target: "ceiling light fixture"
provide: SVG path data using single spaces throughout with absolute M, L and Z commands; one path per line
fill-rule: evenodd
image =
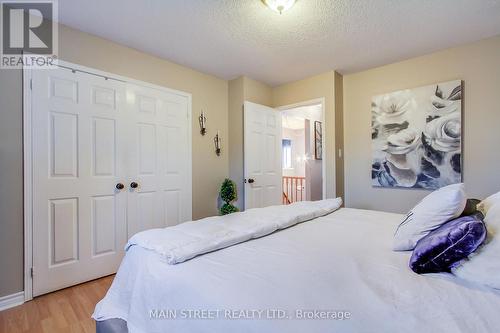
M 279 13 L 280 14 L 288 10 L 295 4 L 296 0 L 261 0 L 265 5 L 274 11 Z

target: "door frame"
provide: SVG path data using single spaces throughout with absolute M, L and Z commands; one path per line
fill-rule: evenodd
M 24 302 L 33 299 L 33 272 L 33 255 L 33 161 L 32 156 L 33 152 L 32 139 L 32 108 L 31 104 L 32 98 L 32 93 L 31 84 L 33 69 L 25 67 L 23 67 L 23 80 L 22 84 L 23 94 L 22 128 L 23 144 L 23 208 L 24 240 Z M 188 203 L 188 210 L 192 215 L 192 104 L 192 95 L 189 93 L 130 78 L 65 61 L 59 60 L 58 67 L 98 76 L 105 78 L 133 84 L 166 92 L 178 95 L 187 98 L 188 104 L 187 116 L 188 120 L 188 183 L 186 187 L 188 195 L 191 199 Z
M 321 105 L 321 109 L 322 113 L 321 117 L 321 121 L 323 125 L 322 128 L 322 199 L 326 199 L 327 186 L 326 179 L 326 171 L 327 151 L 326 139 L 325 141 L 326 135 L 326 126 L 325 119 L 326 121 L 325 108 L 325 97 L 313 99 L 291 104 L 277 107 L 276 109 L 281 112 L 292 109 L 309 106 L 316 105 Z

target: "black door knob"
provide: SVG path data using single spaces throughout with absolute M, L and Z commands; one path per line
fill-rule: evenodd
M 252 184 L 253 182 L 254 184 L 255 180 L 251 178 L 249 180 L 248 178 L 248 183 Z
M 116 189 L 120 190 L 124 189 L 125 186 L 123 185 L 125 184 L 119 183 L 116 184 Z
M 130 186 L 132 189 L 136 189 L 138 187 L 138 183 L 136 182 L 132 182 L 131 181 Z

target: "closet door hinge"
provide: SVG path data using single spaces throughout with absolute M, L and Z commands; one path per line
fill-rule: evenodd
M 34 269 L 32 266 L 30 269 L 30 274 L 32 278 L 34 275 Z
M 32 83 L 33 83 L 32 79 L 30 79 L 30 90 L 32 90 Z

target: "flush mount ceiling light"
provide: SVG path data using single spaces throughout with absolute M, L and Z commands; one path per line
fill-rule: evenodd
M 280 14 L 288 10 L 295 4 L 296 0 L 261 0 L 265 5 L 274 11 L 279 13 Z

